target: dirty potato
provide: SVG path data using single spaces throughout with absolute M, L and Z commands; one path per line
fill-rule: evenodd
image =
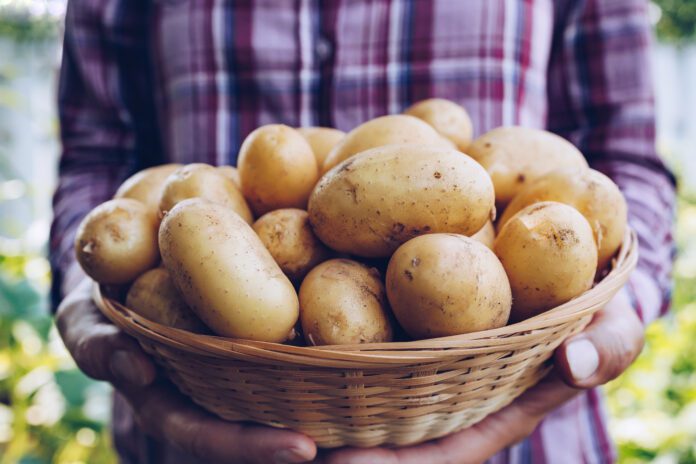
M 348 259 L 332 259 L 317 266 L 309 273 L 302 283 L 299 294 L 300 304 L 300 318 L 304 335 L 308 344 L 315 345 L 355 344 L 366 343 L 387 342 L 392 340 L 393 332 L 389 318 L 387 300 L 378 270 Z

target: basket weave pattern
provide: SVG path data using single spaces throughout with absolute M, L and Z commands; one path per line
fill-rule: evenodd
M 252 421 L 277 427 L 286 427 L 308 434 L 320 447 L 398 445 L 409 445 L 440 437 L 472 425 L 505 406 L 546 375 L 551 368 L 550 357 L 563 340 L 583 329 L 593 316 L 625 283 L 637 260 L 636 238 L 628 232 L 611 272 L 588 292 L 565 304 L 531 319 L 497 329 L 451 337 L 417 341 L 343 346 L 307 347 L 239 340 L 190 333 L 162 326 L 137 315 L 115 301 L 104 297 L 99 288 L 95 289 L 95 300 L 102 311 L 111 321 L 138 340 L 184 394 L 209 411 L 227 420 Z

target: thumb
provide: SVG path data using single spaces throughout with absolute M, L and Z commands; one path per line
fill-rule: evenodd
M 624 293 L 620 293 L 596 314 L 592 321 L 583 332 L 567 340 L 555 352 L 555 362 L 561 376 L 568 385 L 578 388 L 590 388 L 602 385 L 614 379 L 624 372 L 638 356 L 642 350 L 644 342 L 644 328 L 635 311 Z

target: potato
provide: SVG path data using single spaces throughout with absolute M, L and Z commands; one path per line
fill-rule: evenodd
M 388 314 L 388 306 L 383 285 L 377 270 L 348 259 L 332 259 L 317 266 L 309 273 L 302 283 L 299 294 L 300 302 L 300 318 L 305 339 L 311 345 L 355 344 L 392 341 L 393 331 Z
M 542 201 L 555 201 L 573 206 L 586 218 L 592 228 L 598 250 L 598 269 L 604 269 L 623 242 L 627 219 L 627 208 L 625 200 L 621 192 L 614 182 L 602 173 L 592 169 L 563 168 L 546 174 L 520 191 L 505 210 L 498 224 L 499 229 L 520 210 L 534 203 Z
M 301 134 L 291 127 L 276 124 L 263 126 L 252 132 L 244 141 L 241 147 L 238 159 L 238 166 L 242 187 L 242 191 L 257 215 L 281 208 L 298 208 L 305 209 L 310 192 L 316 183 L 319 175 L 316 159 L 310 146 Z
M 185 303 L 183 297 L 175 286 L 167 270 L 160 267 L 146 272 L 136 279 L 128 292 L 126 299 L 126 306 L 137 314 L 157 323 L 167 326 L 188 331 L 202 333 L 207 331 L 206 327 Z
M 390 260 L 386 276 L 386 288 L 389 302 L 397 319 L 406 332 L 414 338 L 428 338 L 454 335 L 502 327 L 507 323 L 512 303 L 510 286 L 503 267 L 491 250 L 472 238 L 454 234 L 430 234 L 414 238 L 398 248 Z
M 307 211 L 289 208 L 276 210 L 265 214 L 253 224 L 253 228 L 265 246 L 269 251 L 284 273 L 295 283 L 300 283 L 307 273 L 319 263 L 329 258 L 329 251 L 314 234 L 309 223 Z
M 564 303 L 581 294 L 592 286 L 597 266 L 597 250 L 591 228 L 587 220 L 575 209 L 565 204 L 554 202 L 539 202 L 531 205 L 519 211 L 503 226 L 494 243 L 494 251 L 501 261 L 509 278 L 513 297 L 512 319 L 518 321 L 534 316 Z
M 241 191 L 241 183 L 238 171 L 236 167 L 227 165 L 223 166 L 218 166 L 217 169 L 221 172 L 234 183 L 236 188 Z
M 323 176 L 310 197 L 308 214 L 315 233 L 324 243 L 335 250 L 365 257 L 381 257 L 390 255 L 399 245 L 416 236 L 427 233 L 448 232 L 470 235 L 478 231 L 494 214 L 494 192 L 490 178 L 483 168 L 469 157 L 453 149 L 414 145 L 389 145 L 369 150 L 343 162 Z
M 322 172 L 326 172 L 346 159 L 356 154 L 372 148 L 393 144 L 412 144 L 433 145 L 439 147 L 450 147 L 432 127 L 420 119 L 406 115 L 389 115 L 370 120 L 360 125 L 348 133 L 342 140 L 329 154 L 324 161 Z
M 201 198 L 227 207 L 239 215 L 248 223 L 253 222 L 253 216 L 242 194 L 235 186 L 233 181 L 217 168 L 206 164 L 194 163 L 182 167 L 169 176 L 164 187 L 160 203 L 160 211 L 163 215 L 181 201 L 190 198 Z
M 159 204 L 163 188 L 167 177 L 182 166 L 181 164 L 167 164 L 144 169 L 134 174 L 121 184 L 113 198 L 129 198 L 140 201 L 144 204 L 156 214 L 159 212 Z
M 136 200 L 128 198 L 120 198 L 105 202 L 92 210 L 79 225 L 75 241 L 75 249 L 77 260 L 87 275 L 99 283 L 108 284 L 123 284 L 131 281 L 147 270 L 156 266 L 159 258 L 157 243 L 157 231 L 158 221 L 156 215 L 144 204 Z
M 495 229 L 493 225 L 492 221 L 489 220 L 480 230 L 470 237 L 476 240 L 483 244 L 488 248 L 492 250 L 495 237 Z
M 563 167 L 588 168 L 587 163 L 581 152 L 570 143 L 561 137 L 543 130 L 518 127 L 501 127 L 492 130 L 475 139 L 465 152 L 484 166 L 491 176 L 496 191 L 496 202 L 500 208 L 506 206 L 522 188 L 552 170 Z
M 298 318 L 299 308 L 298 297 L 293 287 L 249 225 L 228 207 L 196 198 L 181 201 L 164 217 L 159 233 L 159 244 L 164 264 L 188 305 L 206 325 L 219 335 L 260 341 L 279 342 L 286 340 Z
M 301 127 L 296 130 L 304 137 L 311 147 L 316 158 L 318 167 L 321 167 L 329 153 L 346 135 L 343 131 L 336 129 L 324 127 Z
M 405 110 L 404 114 L 416 117 L 424 121 L 430 125 L 441 135 L 452 142 L 458 150 L 465 152 L 472 140 L 473 134 L 473 127 L 470 117 L 464 108 L 456 103 L 445 99 L 437 98 L 431 98 L 416 103 Z

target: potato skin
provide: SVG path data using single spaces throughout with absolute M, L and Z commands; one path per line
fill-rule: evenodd
M 591 228 L 586 219 L 575 209 L 565 204 L 554 202 L 539 202 L 522 209 L 505 224 L 496 238 L 494 245 L 494 250 L 504 266 L 511 285 L 513 297 L 512 320 L 519 321 L 534 316 L 568 301 L 592 287 L 597 265 L 597 250 Z
M 495 239 L 495 229 L 493 225 L 492 221 L 489 220 L 480 230 L 471 236 L 471 238 L 477 240 L 491 250 L 493 250 L 493 246 Z
M 239 175 L 237 168 L 233 166 L 226 165 L 224 166 L 217 166 L 218 171 L 222 173 L 234 183 L 236 188 L 241 191 L 241 183 Z
M 319 169 L 312 149 L 303 136 L 294 129 L 284 125 L 274 124 L 260 127 L 247 136 L 240 149 L 238 160 L 238 167 L 243 193 L 255 213 L 259 216 L 273 210 L 283 208 L 298 208 L 305 209 L 309 195 L 319 176 Z
M 430 234 L 417 237 L 407 242 L 396 251 L 389 262 L 386 278 L 386 287 L 388 298 L 396 318 L 407 333 L 415 338 L 429 338 L 455 335 L 501 327 L 507 323 L 512 302 L 510 285 L 502 265 L 491 250 L 472 238 L 454 234 Z
M 298 318 L 299 306 L 297 295 L 292 285 L 247 223 L 227 207 L 197 198 L 185 200 L 177 204 L 163 219 L 159 234 L 159 243 L 163 261 L 188 305 L 206 325 L 219 335 L 260 341 L 279 342 L 285 341 Z
M 311 147 L 317 161 L 318 167 L 322 167 L 325 159 L 333 148 L 346 136 L 345 132 L 337 129 L 325 127 L 301 127 L 296 130 L 304 137 Z
M 121 184 L 113 198 L 129 198 L 140 201 L 156 214 L 159 212 L 159 204 L 163 189 L 168 176 L 174 172 L 182 166 L 181 164 L 166 164 L 144 169 L 134 174 Z
M 150 270 L 138 277 L 129 289 L 126 298 L 126 306 L 138 314 L 150 320 L 163 325 L 192 332 L 203 333 L 207 331 L 206 327 L 185 303 L 183 297 L 175 286 L 167 270 L 159 267 Z
M 233 181 L 217 168 L 203 163 L 193 163 L 182 167 L 169 176 L 164 186 L 160 203 L 160 213 L 163 215 L 181 201 L 190 198 L 200 198 L 226 206 L 238 214 L 248 223 L 253 223 L 253 215 L 240 191 L 236 187 Z
M 605 268 L 623 242 L 627 221 L 627 206 L 623 195 L 616 184 L 602 173 L 592 169 L 563 168 L 548 173 L 527 186 L 519 192 L 505 210 L 498 224 L 499 229 L 520 210 L 534 203 L 542 201 L 554 201 L 566 204 L 575 208 L 586 218 L 592 228 L 598 250 L 598 266 L 600 270 Z
M 322 167 L 322 172 L 324 173 L 348 158 L 358 153 L 381 146 L 395 144 L 415 144 L 432 145 L 440 147 L 450 147 L 437 132 L 434 128 L 425 122 L 415 117 L 407 115 L 389 115 L 373 119 L 358 126 L 348 133 L 326 158 Z
M 438 98 L 430 98 L 416 103 L 405 110 L 404 114 L 416 117 L 424 121 L 433 127 L 442 136 L 454 143 L 455 147 L 459 150 L 465 153 L 471 143 L 473 136 L 473 126 L 470 116 L 464 108 L 456 103 L 449 100 Z
M 310 226 L 307 211 L 289 208 L 276 210 L 265 214 L 253 224 L 253 228 L 263 244 L 269 251 L 282 270 L 290 279 L 294 283 L 299 284 L 309 271 L 319 263 L 329 258 L 330 252 L 316 236 Z
M 489 172 L 495 186 L 497 205 L 502 208 L 526 185 L 552 170 L 563 167 L 588 168 L 587 163 L 581 152 L 568 141 L 557 135 L 543 130 L 512 126 L 493 129 L 477 138 L 467 149 L 466 153 L 479 162 Z
M 355 261 L 344 259 L 332 259 L 317 266 L 309 273 L 302 283 L 299 294 L 300 302 L 300 318 L 305 339 L 309 345 L 325 345 L 387 342 L 392 340 L 393 332 L 388 312 L 388 305 L 383 285 L 378 271 Z
M 483 168 L 469 157 L 453 149 L 413 145 L 389 145 L 369 150 L 344 161 L 322 177 L 310 197 L 308 210 L 310 221 L 317 236 L 332 249 L 364 257 L 387 257 L 401 244 L 414 237 L 425 233 L 448 232 L 470 235 L 478 231 L 494 214 L 494 192 L 490 178 Z
M 159 258 L 157 243 L 157 231 L 158 221 L 156 215 L 141 202 L 128 198 L 120 198 L 105 202 L 92 210 L 79 225 L 75 241 L 75 249 L 77 260 L 87 275 L 99 283 L 108 284 L 123 284 L 131 281 L 147 270 L 156 266 Z

